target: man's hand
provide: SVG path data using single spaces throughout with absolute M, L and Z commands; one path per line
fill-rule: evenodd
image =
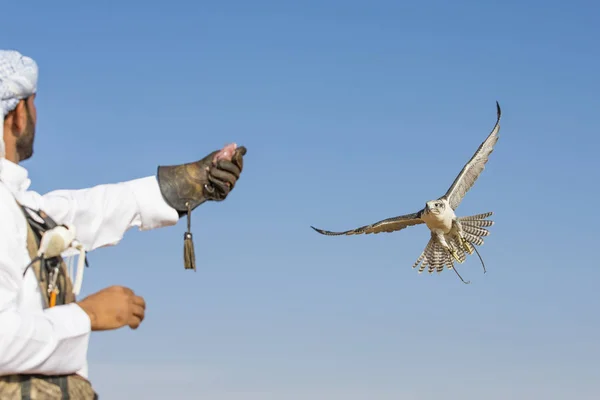
M 205 158 L 210 158 L 212 162 L 209 167 L 207 176 L 210 183 L 205 188 L 205 195 L 211 200 L 221 201 L 225 199 L 229 193 L 234 187 L 243 169 L 243 157 L 246 153 L 246 147 L 235 148 L 235 145 L 227 145 L 224 149 L 212 153 Z
M 159 166 L 157 176 L 160 189 L 166 203 L 184 215 L 188 210 L 192 210 L 207 200 L 220 201 L 224 200 L 235 186 L 243 169 L 243 157 L 246 153 L 246 147 L 237 147 L 234 143 L 220 150 L 212 152 L 199 161 L 185 164 L 170 166 Z
M 111 286 L 87 297 L 77 303 L 90 317 L 92 331 L 101 331 L 118 329 L 125 326 L 135 329 L 140 325 L 144 318 L 145 312 L 145 302 L 143 298 L 135 295 L 131 289 L 120 286 Z

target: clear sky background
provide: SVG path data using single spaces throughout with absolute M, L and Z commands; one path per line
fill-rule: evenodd
M 130 231 L 120 245 L 91 253 L 84 286 L 85 295 L 111 284 L 127 284 L 148 300 L 147 319 L 139 329 L 93 334 L 89 354 L 91 378 L 102 399 L 324 400 L 535 399 L 599 399 L 600 383 L 598 226 L 600 161 L 598 155 L 600 5 L 592 1 L 435 1 L 422 2 L 329 0 L 192 2 L 174 0 L 167 2 L 116 1 L 4 2 L 0 37 L 1 48 L 15 48 L 37 60 L 41 70 L 38 100 L 38 135 L 35 158 L 26 162 L 36 191 L 84 187 L 153 175 L 157 165 L 193 161 L 233 140 L 248 147 L 243 177 L 226 202 L 205 204 L 194 213 L 193 227 L 199 271 L 185 271 L 182 262 L 184 220 L 174 227 L 148 232 Z M 426 201 L 441 196 L 494 125 L 496 99 L 504 109 L 500 139 L 486 169 L 457 211 L 464 216 L 494 210 L 495 225 L 481 250 L 489 271 L 484 276 L 476 256 L 458 268 L 471 285 L 463 285 L 451 270 L 429 276 L 410 269 L 430 237 L 423 225 L 392 234 L 331 238 L 316 234 L 309 225 L 340 231 L 420 209 Z

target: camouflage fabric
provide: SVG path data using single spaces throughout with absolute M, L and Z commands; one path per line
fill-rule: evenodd
M 0 400 L 93 400 L 98 399 L 98 395 L 94 392 L 90 382 L 77 374 L 56 376 L 36 375 L 13 375 L 0 377 Z M 41 224 L 32 219 L 24 209 L 28 224 L 27 249 L 32 260 L 36 258 L 42 234 L 44 230 L 53 228 L 57 224 L 41 211 L 39 215 L 45 220 L 45 224 Z M 52 266 L 59 264 L 60 272 L 57 281 L 57 286 L 59 290 L 56 301 L 56 305 L 67 304 L 75 301 L 75 297 L 72 291 L 72 283 L 67 273 L 67 269 L 63 259 L 59 258 L 45 261 Z M 47 268 L 43 266 L 41 262 L 37 261 L 31 265 L 39 282 L 44 308 L 48 307 L 50 298 L 48 291 L 49 274 Z
M 99 398 L 92 388 L 91 383 L 79 375 L 60 376 L 24 375 L 16 375 L 0 377 L 0 399 L 5 400 L 94 400 Z

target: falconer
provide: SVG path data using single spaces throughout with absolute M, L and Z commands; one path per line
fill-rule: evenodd
M 80 300 L 74 298 L 72 282 L 61 256 L 66 254 L 56 243 L 66 248 L 74 242 L 84 251 L 117 244 L 129 228 L 147 230 L 174 225 L 181 218 L 206 201 L 223 201 L 234 187 L 243 167 L 244 147 L 229 147 L 229 153 L 216 151 L 196 162 L 179 165 L 158 167 L 158 174 L 134 180 L 79 190 L 59 190 L 43 195 L 28 190 L 30 183 L 27 170 L 18 164 L 33 155 L 36 121 L 35 103 L 38 69 L 35 61 L 15 51 L 0 50 L 0 111 L 3 122 L 0 126 L 0 399 L 93 399 L 97 397 L 87 377 L 87 354 L 90 332 L 116 329 L 126 326 L 136 329 L 145 317 L 145 301 L 130 289 L 122 286 L 112 286 Z M 54 232 L 62 241 L 54 241 Z

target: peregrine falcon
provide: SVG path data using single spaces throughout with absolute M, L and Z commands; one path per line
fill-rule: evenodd
M 480 259 L 485 274 L 485 265 L 481 256 L 475 246 L 481 246 L 484 242 L 482 237 L 489 235 L 489 231 L 484 228 L 493 226 L 493 221 L 487 219 L 494 213 L 490 212 L 464 217 L 457 217 L 455 211 L 468 191 L 474 184 L 482 172 L 499 138 L 501 110 L 497 101 L 497 120 L 491 132 L 456 178 L 446 193 L 440 198 L 426 202 L 425 207 L 418 212 L 390 218 L 351 230 L 340 232 L 327 231 L 310 226 L 318 233 L 329 236 L 365 234 L 399 231 L 407 227 L 425 223 L 430 230 L 431 237 L 424 250 L 418 258 L 412 268 L 419 266 L 418 272 L 422 273 L 427 266 L 429 274 L 435 271 L 441 273 L 445 266 L 449 269 L 453 269 L 463 283 L 471 283 L 464 280 L 455 268 L 453 259 L 462 264 L 466 259 L 466 253 L 471 254 L 475 251 Z

